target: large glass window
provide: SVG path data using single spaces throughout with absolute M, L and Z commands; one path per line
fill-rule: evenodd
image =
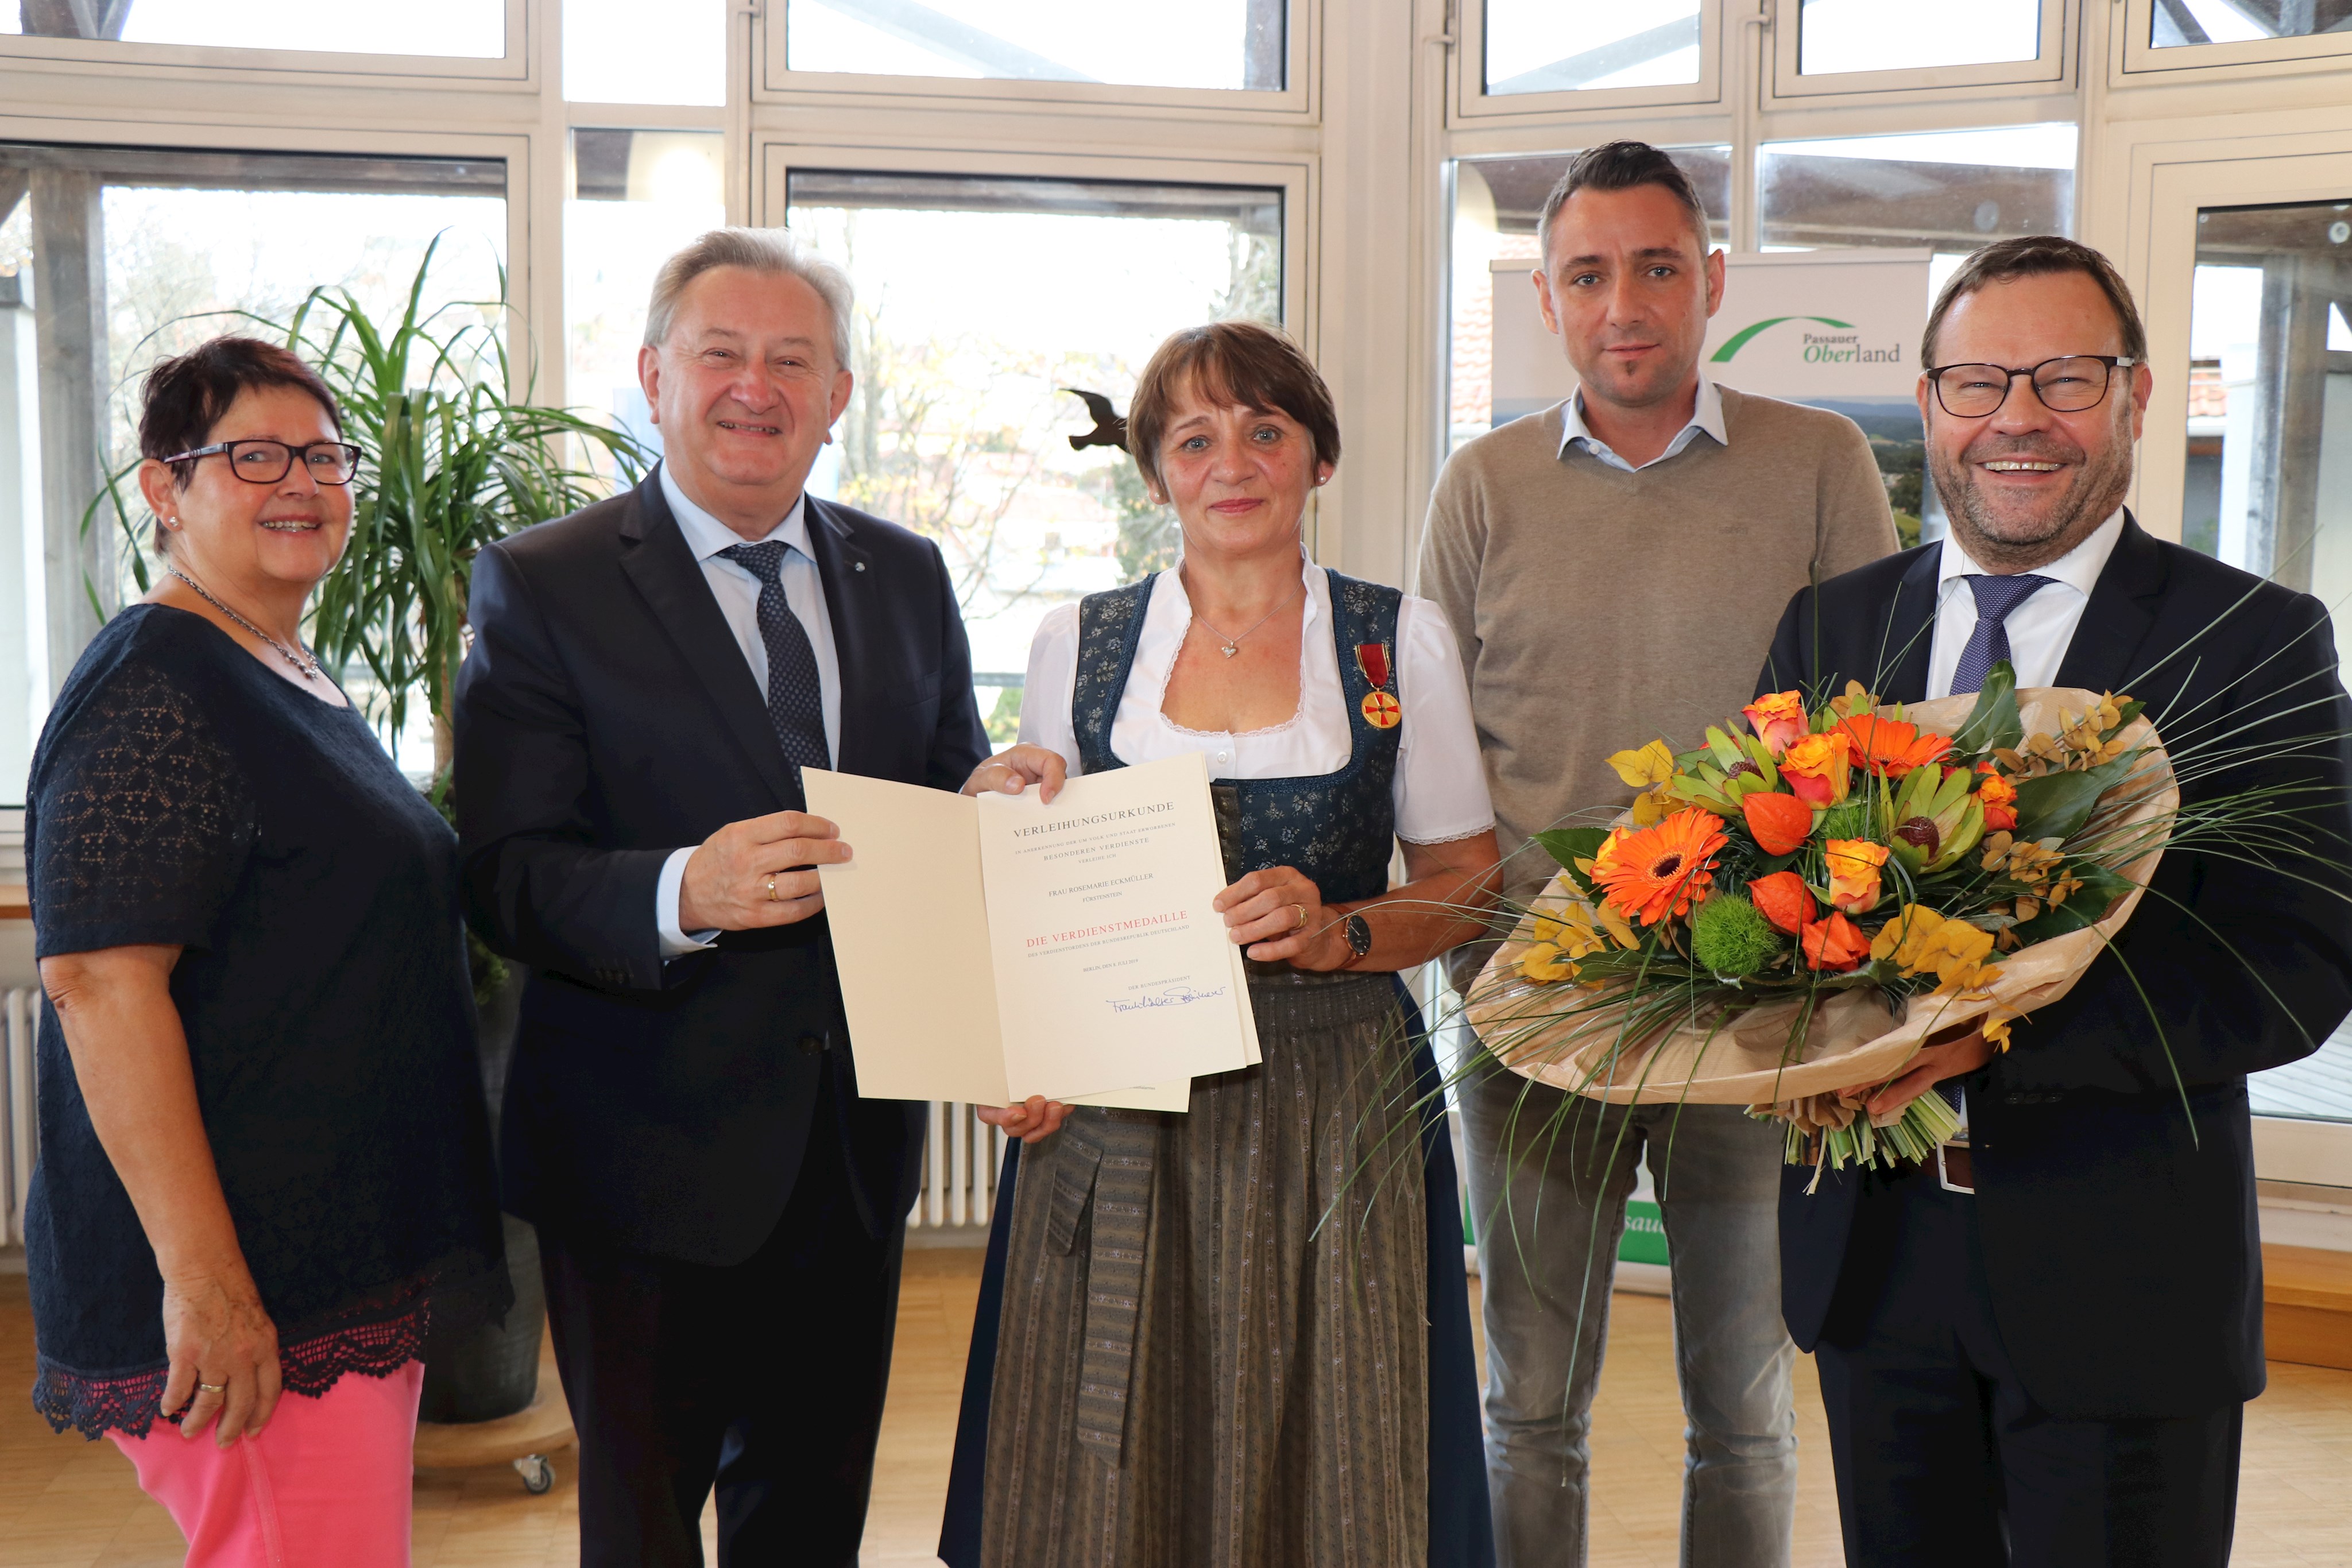
M 2313 37 L 2332 33 L 2352 33 L 2352 0 L 2158 0 L 2152 8 L 2149 44 L 2157 48 Z
M 1906 69 L 2035 60 L 2041 46 L 2041 0 L 1973 0 L 1964 6 L 1943 0 L 1801 0 L 1798 16 L 1800 72 L 1810 75 Z
M 0 5 L 0 34 L 169 45 L 340 53 L 499 58 L 505 55 L 506 6 L 498 0 L 404 0 L 396 7 L 359 5 L 319 5 L 312 0 L 23 0 L 20 5 Z
M 794 170 L 788 174 L 788 226 L 849 269 L 857 287 L 854 353 L 856 391 L 810 487 L 923 532 L 940 541 L 957 585 L 992 736 L 1009 740 L 1032 635 L 1048 608 L 1173 563 L 1177 541 L 1172 515 L 1150 504 L 1133 463 L 1118 448 L 1071 446 L 1094 423 L 1076 392 L 1101 393 L 1124 413 L 1138 373 L 1168 332 L 1217 318 L 1281 319 L 1283 192 L 1268 189 Z
M 1937 287 L 1966 254 L 1996 238 L 2037 233 L 2067 234 L 2072 231 L 2077 131 L 2072 124 L 2058 123 L 1972 131 L 1765 143 L 1758 152 L 1759 242 L 1766 250 L 1844 246 L 1927 247 L 1937 254 L 1932 286 Z
M 655 5 L 641 0 L 562 0 L 562 68 L 564 98 L 574 102 L 715 106 L 726 103 L 726 0 L 665 0 Z
M 792 70 L 920 77 L 1279 91 L 1285 87 L 1286 0 L 1192 0 L 1107 5 L 1089 0 L 785 0 L 786 59 Z
M 52 692 L 97 626 L 98 613 L 134 591 L 127 563 L 145 539 L 145 510 L 132 503 L 142 541 L 134 546 L 101 504 L 83 527 L 105 476 L 133 459 L 140 381 L 157 360 L 227 331 L 270 335 L 314 287 L 342 287 L 380 317 L 401 309 L 429 247 L 437 246 L 424 300 L 449 330 L 469 322 L 501 330 L 500 286 L 506 243 L 505 169 L 501 162 L 155 152 L 0 143 L 0 569 L 16 586 L 0 598 L 0 803 L 21 801 L 30 747 Z M 415 745 L 430 759 L 430 734 L 402 737 L 404 763 Z
M 1699 0 L 1485 0 L 1485 89 L 1490 96 L 1688 84 L 1699 81 L 1702 9 Z
M 568 402 L 607 415 L 659 451 L 659 431 L 651 423 L 635 371 L 652 281 L 660 263 L 697 235 L 725 222 L 722 185 L 722 137 L 716 133 L 579 129 L 572 134 L 573 185 L 565 211 L 565 308 L 568 348 Z
M 1448 426 L 1449 451 L 1488 429 L 1556 402 L 1569 376 L 1559 343 L 1542 329 L 1529 277 L 1540 256 L 1538 222 L 1545 201 L 1575 154 L 1564 152 L 1461 160 L 1454 169 Z M 1710 216 L 1710 240 L 1718 247 L 1727 244 L 1731 150 L 1722 145 L 1672 149 L 1670 154 L 1690 178 Z

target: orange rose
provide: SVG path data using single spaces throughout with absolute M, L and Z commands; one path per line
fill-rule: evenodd
M 1832 911 L 1825 919 L 1806 925 L 1800 934 L 1800 944 L 1810 968 L 1843 973 L 1853 969 L 1870 954 L 1870 942 L 1861 930 L 1843 915 Z
M 1792 743 L 1780 759 L 1780 769 L 1789 789 L 1801 800 L 1811 806 L 1829 806 L 1842 803 L 1849 793 L 1852 738 L 1842 730 L 1821 734 L 1810 734 Z
M 1977 770 L 1980 776 L 1976 793 L 1983 810 L 1985 829 L 1988 832 L 2014 830 L 2018 824 L 2015 808 L 2017 791 L 2013 784 L 1998 772 L 1993 762 L 1979 763 Z
M 1800 874 L 1787 870 L 1754 880 L 1747 889 L 1751 903 L 1773 926 L 1787 935 L 1797 936 L 1816 920 L 1817 904 Z
M 1760 697 L 1742 710 L 1758 737 L 1763 740 L 1772 757 L 1778 759 L 1790 745 L 1808 735 L 1811 727 L 1799 692 L 1787 691 Z
M 1830 880 L 1830 902 L 1837 908 L 1853 914 L 1866 913 L 1877 904 L 1881 895 L 1881 869 L 1890 854 L 1887 847 L 1864 840 L 1829 840 L 1825 847 Z
M 1767 854 L 1778 856 L 1792 852 L 1804 843 L 1813 830 L 1812 808 L 1791 794 L 1771 791 L 1756 791 L 1747 794 L 1740 802 L 1746 822 L 1760 849 Z

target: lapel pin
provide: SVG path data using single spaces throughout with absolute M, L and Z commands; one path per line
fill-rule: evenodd
M 856 572 L 863 573 L 866 570 L 866 564 L 862 561 L 853 562 Z

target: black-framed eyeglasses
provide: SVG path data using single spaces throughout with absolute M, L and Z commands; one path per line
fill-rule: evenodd
M 2015 377 L 2028 377 L 2043 406 L 2056 413 L 2084 412 L 2098 405 L 2106 395 L 2113 370 L 2131 368 L 2140 361 L 2128 356 L 2077 355 L 2054 358 L 2023 370 L 1989 364 L 1967 363 L 1926 367 L 1941 407 L 1954 417 L 1974 418 L 1990 415 L 2004 404 Z
M 240 480 L 259 485 L 276 484 L 286 477 L 299 455 L 310 476 L 320 484 L 341 486 L 352 482 L 363 452 L 355 444 L 339 442 L 312 443 L 298 447 L 276 440 L 257 438 L 229 441 L 195 448 L 162 460 L 168 464 L 196 460 L 211 455 L 226 455 L 232 474 Z

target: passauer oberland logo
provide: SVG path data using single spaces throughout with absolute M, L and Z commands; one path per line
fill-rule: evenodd
M 1801 358 L 1808 363 L 1900 363 L 1903 356 L 1899 343 L 1880 349 L 1864 348 L 1851 323 L 1822 316 L 1784 316 L 1767 319 L 1748 326 L 1726 340 L 1711 357 L 1711 362 L 1727 362 L 1751 340 L 1770 329 L 1792 321 L 1811 322 L 1842 330 L 1836 333 L 1803 332 Z

